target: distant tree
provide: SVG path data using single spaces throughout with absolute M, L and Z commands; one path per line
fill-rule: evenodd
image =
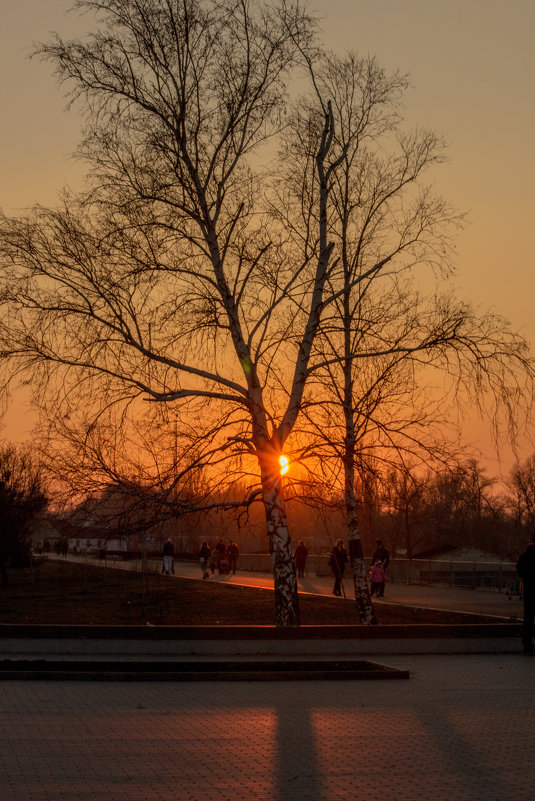
M 374 473 L 376 461 L 435 461 L 439 451 L 444 452 L 445 408 L 468 393 L 483 406 L 491 400 L 491 417 L 496 421 L 501 410 L 510 422 L 532 396 L 533 365 L 526 340 L 514 333 L 503 318 L 480 313 L 456 297 L 450 281 L 453 271 L 454 235 L 464 220 L 430 186 L 429 171 L 446 159 L 445 146 L 441 138 L 427 129 L 404 130 L 400 107 L 408 83 L 404 75 L 386 73 L 372 57 L 325 55 L 310 66 L 315 93 L 302 99 L 286 138 L 287 177 L 277 206 L 287 228 L 309 242 L 316 218 L 313 147 L 328 109 L 334 120 L 334 135 L 327 162 L 338 166 L 333 172 L 328 211 L 328 237 L 332 240 L 334 264 L 327 277 L 327 289 L 319 334 L 314 341 L 304 406 L 310 441 L 304 446 L 307 455 L 339 463 L 331 468 L 331 477 L 344 487 L 346 519 L 357 604 L 362 622 L 371 622 L 373 612 L 367 587 L 356 486 L 366 487 Z M 402 477 L 406 527 L 409 521 L 407 501 L 415 488 L 408 485 Z M 412 548 L 410 532 L 407 528 L 408 548 Z
M 508 478 L 506 503 L 512 524 L 511 540 L 508 554 L 510 559 L 516 558 L 527 542 L 535 540 L 535 453 L 525 460 L 514 465 Z
M 421 550 L 425 549 L 432 541 L 429 530 L 428 506 L 425 501 L 429 498 L 428 489 L 429 476 L 419 475 L 416 469 L 404 465 L 395 470 L 391 469 L 384 478 L 382 500 L 385 516 L 388 523 L 386 528 L 390 530 L 389 540 L 394 551 L 401 548 L 405 551 L 407 558 L 411 559 Z
M 417 465 L 401 465 L 389 472 L 383 482 L 382 500 L 384 521 L 394 551 L 401 547 L 405 550 L 408 558 L 413 558 L 446 548 L 478 548 L 489 553 L 508 554 L 507 539 L 510 535 L 510 521 L 506 516 L 503 501 L 495 491 L 496 481 L 486 475 L 484 470 L 475 459 L 460 460 L 450 467 L 424 471 Z
M 19 567 L 28 564 L 31 554 L 31 522 L 46 508 L 47 500 L 42 484 L 41 472 L 33 462 L 29 454 L 21 449 L 11 445 L 0 446 L 0 576 L 4 585 L 8 579 L 7 571 L 8 565 Z

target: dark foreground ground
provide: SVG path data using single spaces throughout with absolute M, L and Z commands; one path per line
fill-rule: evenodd
M 10 571 L 8 586 L 0 586 L 0 623 L 128 625 L 150 624 L 155 625 L 272 625 L 274 621 L 274 600 L 272 591 L 150 574 L 143 576 L 138 573 L 89 565 L 45 560 L 32 571 Z M 301 624 L 306 625 L 349 625 L 359 623 L 354 601 L 319 596 L 300 595 Z M 376 612 L 379 624 L 439 623 L 444 624 L 497 622 L 484 616 L 445 612 L 384 604 L 377 607 Z

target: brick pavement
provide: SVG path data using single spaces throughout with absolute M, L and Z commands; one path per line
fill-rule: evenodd
M 0 801 L 318 801 L 531 801 L 535 793 L 535 660 L 514 655 L 475 655 L 471 656 L 401 656 L 384 659 L 390 664 L 412 670 L 409 682 L 156 683 L 58 682 L 0 682 Z

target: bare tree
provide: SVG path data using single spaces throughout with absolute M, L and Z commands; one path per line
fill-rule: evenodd
M 307 243 L 314 228 L 316 209 L 312 162 L 313 146 L 328 97 L 336 131 L 328 159 L 337 164 L 330 195 L 328 230 L 334 245 L 334 266 L 327 279 L 320 336 L 316 338 L 308 372 L 308 390 L 304 408 L 316 443 L 304 446 L 307 454 L 339 460 L 330 475 L 343 481 L 348 533 L 357 604 L 362 622 L 370 623 L 375 619 L 368 591 L 357 516 L 355 486 L 357 470 L 365 478 L 371 459 L 389 460 L 388 452 L 435 459 L 440 451 L 445 452 L 444 415 L 445 404 L 470 391 L 476 405 L 491 400 L 491 415 L 496 423 L 499 409 L 505 410 L 508 424 L 530 403 L 533 366 L 526 341 L 512 332 L 504 320 L 491 314 L 479 314 L 467 304 L 457 300 L 449 287 L 442 288 L 439 281 L 451 278 L 453 237 L 463 218 L 424 183 L 428 171 L 445 160 L 444 142 L 429 130 L 402 131 L 399 104 L 407 83 L 398 73 L 387 75 L 373 59 L 350 55 L 342 59 L 329 55 L 309 66 L 314 77 L 315 95 L 304 99 L 287 143 L 295 200 L 280 206 L 288 210 L 285 222 Z M 430 388 L 439 372 L 441 387 Z
M 408 293 L 399 280 L 421 262 L 444 267 L 445 228 L 458 222 L 447 206 L 425 191 L 409 192 L 423 170 L 442 159 L 442 143 L 427 131 L 397 136 L 398 102 L 406 82 L 401 75 L 386 76 L 373 60 L 324 58 L 314 46 L 315 22 L 298 3 L 268 6 L 239 0 L 77 0 L 77 9 L 96 12 L 101 27 L 84 41 L 54 40 L 37 51 L 51 61 L 86 113 L 86 133 L 79 152 L 91 169 L 86 193 L 76 197 L 67 193 L 60 209 L 37 209 L 25 218 L 1 220 L 2 270 L 0 338 L 10 375 L 25 378 L 30 370 L 41 397 L 54 397 L 63 419 L 84 405 L 92 411 L 81 440 L 93 447 L 93 456 L 117 473 L 116 448 L 93 439 L 106 409 L 133 410 L 141 398 L 172 409 L 169 419 L 188 420 L 203 440 L 198 466 L 220 465 L 230 457 L 251 480 L 245 504 L 262 497 L 274 574 L 277 625 L 291 626 L 299 623 L 297 588 L 278 461 L 302 411 L 308 385 L 323 376 L 344 391 L 332 397 L 342 415 L 347 520 L 357 600 L 362 620 L 370 623 L 372 610 L 365 586 L 364 567 L 352 494 L 355 467 L 356 375 L 362 361 L 419 353 L 442 355 L 452 342 L 454 354 L 467 350 L 500 387 L 500 371 L 488 372 L 485 347 L 504 342 L 483 330 L 479 341 L 463 306 L 434 304 L 424 325 L 419 311 L 400 329 L 381 332 L 381 309 Z M 290 114 L 287 95 L 288 77 L 297 64 L 305 64 L 314 95 Z M 274 135 L 282 142 L 282 162 L 268 162 Z M 380 374 L 392 371 L 381 363 Z
M 31 370 L 42 394 L 53 391 L 66 414 L 88 398 L 100 411 L 111 404 L 131 405 L 139 396 L 178 407 L 203 400 L 211 407 L 203 425 L 225 418 L 215 438 L 221 451 L 233 447 L 259 471 L 274 575 L 277 625 L 299 624 L 297 591 L 278 460 L 299 413 L 313 341 L 318 329 L 333 245 L 327 238 L 327 204 L 335 164 L 327 160 L 334 136 L 332 111 L 326 108 L 314 148 L 317 220 L 314 248 L 296 250 L 284 226 L 272 218 L 268 227 L 259 202 L 265 192 L 266 172 L 251 159 L 260 146 L 285 127 L 287 77 L 296 61 L 313 46 L 314 21 L 296 3 L 262 6 L 243 0 L 78 0 L 77 9 L 96 12 L 101 27 L 84 41 L 64 41 L 58 37 L 37 51 L 55 64 L 60 80 L 69 83 L 74 101 L 81 101 L 87 117 L 86 135 L 79 151 L 91 166 L 90 185 L 84 197 L 66 195 L 62 209 L 37 209 L 27 218 L 2 221 L 2 348 L 17 372 Z M 285 389 L 284 399 L 276 399 L 267 377 L 275 370 Z
M 526 527 L 530 535 L 535 527 L 535 455 L 532 455 L 522 462 L 518 462 L 513 466 L 508 482 L 510 493 L 510 503 L 514 517 L 519 525 Z
M 392 537 L 398 548 L 400 543 L 407 554 L 407 558 L 412 559 L 417 552 L 437 542 L 436 533 L 432 532 L 430 537 L 430 529 L 434 528 L 434 519 L 429 527 L 429 506 L 428 508 L 430 473 L 421 475 L 415 466 L 404 465 L 396 469 L 390 469 L 384 479 L 382 490 L 382 501 L 384 514 L 390 522 L 393 529 Z

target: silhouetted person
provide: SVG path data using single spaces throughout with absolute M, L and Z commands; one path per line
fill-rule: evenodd
M 294 555 L 295 564 L 298 577 L 303 577 L 305 569 L 306 561 L 308 554 L 308 550 L 305 545 L 302 539 L 298 541 L 298 543 Z
M 524 654 L 532 656 L 534 654 L 533 633 L 533 629 L 535 613 L 535 542 L 531 542 L 524 553 L 519 557 L 516 568 L 517 572 L 523 583 L 524 621 L 523 619 L 522 637 Z
M 214 547 L 211 551 L 211 553 L 209 559 L 209 565 L 211 572 L 212 575 L 214 575 L 217 565 L 217 555 Z
M 170 537 L 169 536 L 163 547 L 162 553 L 163 557 L 162 571 L 165 575 L 169 575 L 174 572 L 173 564 L 174 550 L 174 546 Z
M 347 552 L 344 546 L 342 539 L 338 539 L 335 547 L 333 547 L 329 563 L 335 579 L 333 589 L 333 595 L 342 596 L 341 584 L 348 558 Z
M 203 579 L 209 578 L 208 566 L 211 554 L 211 550 L 209 546 L 205 540 L 200 547 L 199 554 L 199 558 L 202 571 L 203 575 Z
M 228 570 L 233 574 L 235 574 L 237 567 L 237 560 L 239 556 L 239 550 L 236 542 L 229 541 L 227 548 Z
M 381 561 L 384 571 L 386 572 L 390 558 L 389 551 L 385 548 L 381 539 L 376 539 L 376 548 L 372 556 L 372 565 L 375 565 L 376 561 L 379 560 Z

